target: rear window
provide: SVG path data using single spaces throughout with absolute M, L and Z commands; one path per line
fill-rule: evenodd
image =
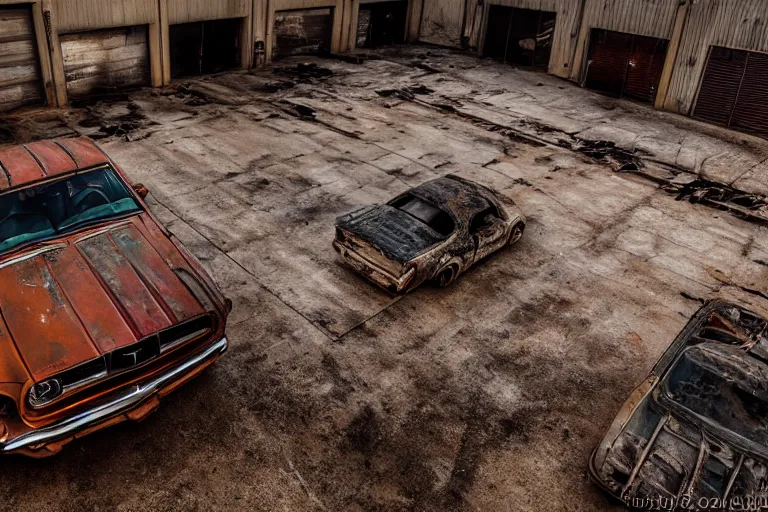
M 741 359 L 696 347 L 686 351 L 670 373 L 666 381 L 666 390 L 670 397 L 678 404 L 749 440 L 763 445 L 768 444 L 768 405 L 765 386 L 765 380 L 768 369 L 747 355 Z
M 434 205 L 412 195 L 408 194 L 395 200 L 389 205 L 406 213 L 412 217 L 427 225 L 438 233 L 444 236 L 450 235 L 454 230 L 454 223 L 450 215 Z

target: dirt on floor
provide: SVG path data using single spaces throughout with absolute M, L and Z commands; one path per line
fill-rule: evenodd
M 96 137 L 133 180 L 148 186 L 152 211 L 204 264 L 235 304 L 228 329 L 231 350 L 210 370 L 165 400 L 158 411 L 140 424 L 123 424 L 74 442 L 53 459 L 0 458 L 0 510 L 446 510 L 575 511 L 620 510 L 586 478 L 587 460 L 621 405 L 703 300 L 714 297 L 732 298 L 766 314 L 767 228 L 710 205 L 679 201 L 657 182 L 621 167 L 632 157 L 648 162 L 651 151 L 613 142 L 621 151 L 580 150 L 592 125 L 634 124 L 637 132 L 654 126 L 699 142 L 699 151 L 736 147 L 736 135 L 585 91 L 551 77 L 444 50 L 406 47 L 378 52 L 360 63 L 337 59 L 293 58 L 276 64 L 274 69 L 211 76 L 57 111 L 24 112 L 11 117 L 0 132 L 6 142 L 80 133 Z M 515 200 L 529 218 L 524 240 L 484 261 L 446 289 L 424 287 L 404 297 L 388 296 L 337 263 L 332 245 L 334 217 L 360 206 L 386 200 L 420 182 L 452 172 L 493 187 Z M 759 159 L 764 144 L 751 138 L 743 151 Z M 677 175 L 702 171 L 666 163 Z

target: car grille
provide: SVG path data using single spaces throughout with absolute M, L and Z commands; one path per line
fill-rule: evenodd
M 98 358 L 61 373 L 55 377 L 60 380 L 64 392 L 62 398 L 74 391 L 89 384 L 103 379 L 110 376 L 121 374 L 155 359 L 162 354 L 193 340 L 198 339 L 210 333 L 214 327 L 214 321 L 212 315 L 206 314 L 186 321 L 151 335 L 134 344 L 117 349 Z

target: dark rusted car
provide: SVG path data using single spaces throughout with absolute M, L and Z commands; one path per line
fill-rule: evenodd
M 525 220 L 520 210 L 511 199 L 477 183 L 452 175 L 421 184 L 385 204 L 364 207 L 338 218 L 336 222 L 336 234 L 333 245 L 343 262 L 377 285 L 393 293 L 408 292 L 429 279 L 444 288 L 475 263 L 505 246 L 516 243 L 522 236 L 525 226 Z
M 594 481 L 607 491 L 633 508 L 665 510 L 679 509 L 702 510 L 755 510 L 759 508 L 739 508 L 750 500 L 765 499 L 768 486 L 768 321 L 738 305 L 714 300 L 699 310 L 656 364 L 648 377 L 629 397 L 590 460 L 590 473 Z
M 122 421 L 142 419 L 157 407 L 160 399 L 208 367 L 226 350 L 225 323 L 231 305 L 193 256 L 152 217 L 143 200 L 147 193 L 143 185 L 130 186 L 122 170 L 91 141 L 83 138 L 39 142 L 0 150 L 0 451 L 42 457 L 55 454 L 71 440 Z

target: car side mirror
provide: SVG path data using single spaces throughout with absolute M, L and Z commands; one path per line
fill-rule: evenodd
M 142 184 L 141 183 L 137 183 L 132 185 L 133 189 L 136 193 L 142 200 L 146 198 L 149 192 L 147 188 Z

